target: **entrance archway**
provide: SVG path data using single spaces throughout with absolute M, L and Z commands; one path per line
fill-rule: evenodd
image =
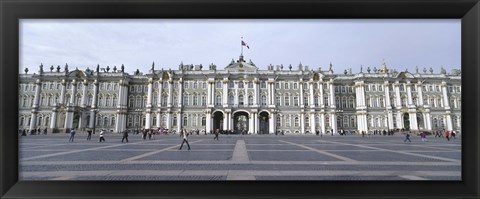
M 248 133 L 249 129 L 249 115 L 247 112 L 243 112 L 237 112 L 233 114 L 233 119 L 234 133 L 239 134 L 240 134 L 243 132 L 244 132 Z
M 417 113 L 416 115 L 417 119 L 418 129 L 425 129 L 424 121 L 423 119 L 423 115 L 421 113 Z
M 261 112 L 259 115 L 259 132 L 256 133 L 261 134 L 269 134 L 270 130 L 269 129 L 269 113 L 267 112 Z
M 74 113 L 74 117 L 72 125 L 72 128 L 78 129 L 79 128 L 80 114 L 78 113 Z
M 213 118 L 213 130 L 215 131 L 217 129 L 224 130 L 223 124 L 224 116 L 222 112 L 220 111 L 218 111 L 214 113 Z
M 404 113 L 403 115 L 404 127 L 405 130 L 409 130 L 410 128 L 410 124 L 409 115 L 408 113 Z

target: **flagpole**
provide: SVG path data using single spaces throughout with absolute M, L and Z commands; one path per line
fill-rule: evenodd
M 241 40 L 241 55 L 243 55 L 243 44 L 242 41 L 244 40 Z M 243 38 L 243 37 L 242 36 L 242 38 Z

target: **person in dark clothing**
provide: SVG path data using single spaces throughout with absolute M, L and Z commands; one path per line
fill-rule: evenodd
M 410 132 L 407 132 L 404 142 L 406 142 L 408 140 L 410 142 L 411 142 L 410 137 Z
M 221 130 L 217 129 L 216 128 L 214 140 L 217 139 L 215 140 L 219 140 L 219 136 L 218 138 L 219 134 L 219 131 Z
M 320 134 L 319 130 L 316 130 L 316 135 L 318 136 Z
M 91 140 L 92 132 L 92 130 L 87 130 L 87 140 Z
M 124 130 L 122 139 L 121 143 L 122 141 L 122 144 L 125 139 L 127 143 L 128 141 L 128 131 L 126 130 Z
M 47 128 L 45 128 L 43 132 L 44 135 L 48 134 L 47 133 Z
M 70 134 L 69 142 L 74 142 L 75 133 L 76 133 L 74 129 L 72 127 Z
M 147 131 L 145 128 L 143 131 L 143 136 L 142 136 L 144 140 L 146 139 L 147 135 Z
M 26 131 L 27 130 L 23 129 L 21 136 L 26 136 Z
M 148 132 L 148 139 L 151 140 L 153 132 L 153 130 L 149 129 L 151 130 L 147 130 Z
M 181 145 L 179 149 L 180 151 L 182 148 L 184 143 L 186 143 L 188 147 L 188 150 L 190 150 L 190 145 L 189 145 L 187 137 L 188 137 L 188 132 L 185 130 L 181 131 L 183 132 L 183 137 L 182 135 L 183 139 Z

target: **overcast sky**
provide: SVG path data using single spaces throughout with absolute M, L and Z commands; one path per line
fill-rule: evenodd
M 180 63 L 189 64 L 202 64 L 206 69 L 210 63 L 216 64 L 218 69 L 223 69 L 233 58 L 237 61 L 241 50 L 241 36 L 251 49 L 244 48 L 243 53 L 246 60 L 250 59 L 261 69 L 266 69 L 269 64 L 287 66 L 291 63 L 294 68 L 300 63 L 314 69 L 320 66 L 325 70 L 332 61 L 334 73 L 341 73 L 350 67 L 354 73 L 359 71 L 362 64 L 365 72 L 367 67 L 380 67 L 384 58 L 387 65 L 400 71 L 415 71 L 415 67 L 431 67 L 438 72 L 441 66 L 448 70 L 460 68 L 461 46 L 461 23 L 459 19 L 436 20 L 256 20 L 92 20 L 56 20 L 22 19 L 20 25 L 20 73 L 28 66 L 30 73 L 38 72 L 38 67 L 42 62 L 46 71 L 51 65 L 64 67 L 67 62 L 70 69 L 94 69 L 98 63 L 101 67 L 125 65 L 125 71 L 131 73 L 137 69 L 146 73 L 154 61 L 156 69 L 164 68 L 177 70 Z

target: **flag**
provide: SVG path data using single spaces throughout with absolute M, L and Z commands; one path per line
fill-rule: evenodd
M 241 44 L 242 46 L 246 46 L 249 50 L 249 47 L 242 39 Z

